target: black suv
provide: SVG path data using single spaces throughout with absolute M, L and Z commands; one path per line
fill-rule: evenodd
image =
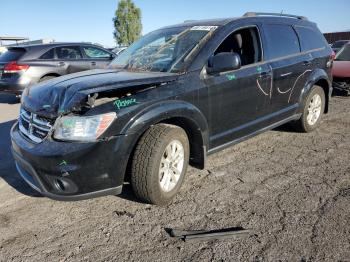
M 303 132 L 310 132 L 319 126 L 322 114 L 327 113 L 331 89 L 332 51 L 315 24 L 303 17 L 275 14 L 248 13 L 239 18 L 187 22 L 151 32 L 132 45 L 113 61 L 108 70 L 87 71 L 57 78 L 24 90 L 19 121 L 11 129 L 12 147 L 18 171 L 29 184 L 44 195 L 57 200 L 76 200 L 111 194 L 120 194 L 124 182 L 130 182 L 136 195 L 145 202 L 157 204 L 166 204 L 175 196 L 183 182 L 188 164 L 198 168 L 204 168 L 206 156 L 265 131 L 289 122 Z
M 34 84 L 67 74 L 93 69 L 97 69 L 106 68 L 107 66 L 116 55 L 113 53 L 101 47 L 95 45 L 84 43 L 53 43 L 49 44 L 44 44 L 28 45 L 8 47 L 8 51 L 0 55 L 0 92 L 12 93 L 17 95 L 21 94 L 24 89 Z

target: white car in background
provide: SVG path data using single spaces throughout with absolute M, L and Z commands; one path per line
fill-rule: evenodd
M 116 54 L 118 57 L 126 48 L 127 50 L 128 46 L 119 46 L 121 47 L 117 47 L 112 50 L 112 52 Z

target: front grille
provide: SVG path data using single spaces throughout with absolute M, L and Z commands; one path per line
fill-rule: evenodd
M 22 134 L 31 140 L 36 143 L 38 143 L 42 142 L 42 140 L 46 138 L 51 129 L 53 124 L 53 120 L 48 119 L 37 115 L 37 114 L 32 113 L 22 108 L 21 108 L 19 120 L 19 128 Z

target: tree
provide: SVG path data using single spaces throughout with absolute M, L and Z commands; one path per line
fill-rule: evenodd
M 115 30 L 113 34 L 117 44 L 122 45 L 129 45 L 138 39 L 141 35 L 142 28 L 141 17 L 141 10 L 134 4 L 132 0 L 120 0 L 117 9 L 115 13 L 115 17 L 113 19 Z

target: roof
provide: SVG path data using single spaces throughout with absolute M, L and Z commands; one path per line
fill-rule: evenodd
M 257 19 L 267 21 L 288 21 L 293 23 L 312 23 L 306 17 L 302 16 L 292 15 L 288 14 L 268 13 L 264 13 L 248 12 L 240 17 L 225 18 L 217 19 L 195 20 L 187 20 L 182 23 L 164 27 L 162 29 L 178 27 L 204 26 L 223 26 L 227 24 L 236 20 L 247 19 Z
M 239 17 L 235 18 L 227 18 L 215 19 L 197 20 L 187 20 L 182 23 L 164 27 L 162 29 L 168 28 L 181 27 L 185 26 L 189 27 L 194 26 L 223 26 L 235 20 L 240 19 Z
M 104 48 L 103 47 L 95 44 L 93 44 L 89 42 L 52 42 L 54 43 L 38 44 L 29 44 L 21 43 L 17 45 L 12 46 L 8 46 L 8 48 L 27 48 L 38 47 L 43 48 L 48 47 L 52 47 L 66 45 L 91 45 L 100 47 Z

